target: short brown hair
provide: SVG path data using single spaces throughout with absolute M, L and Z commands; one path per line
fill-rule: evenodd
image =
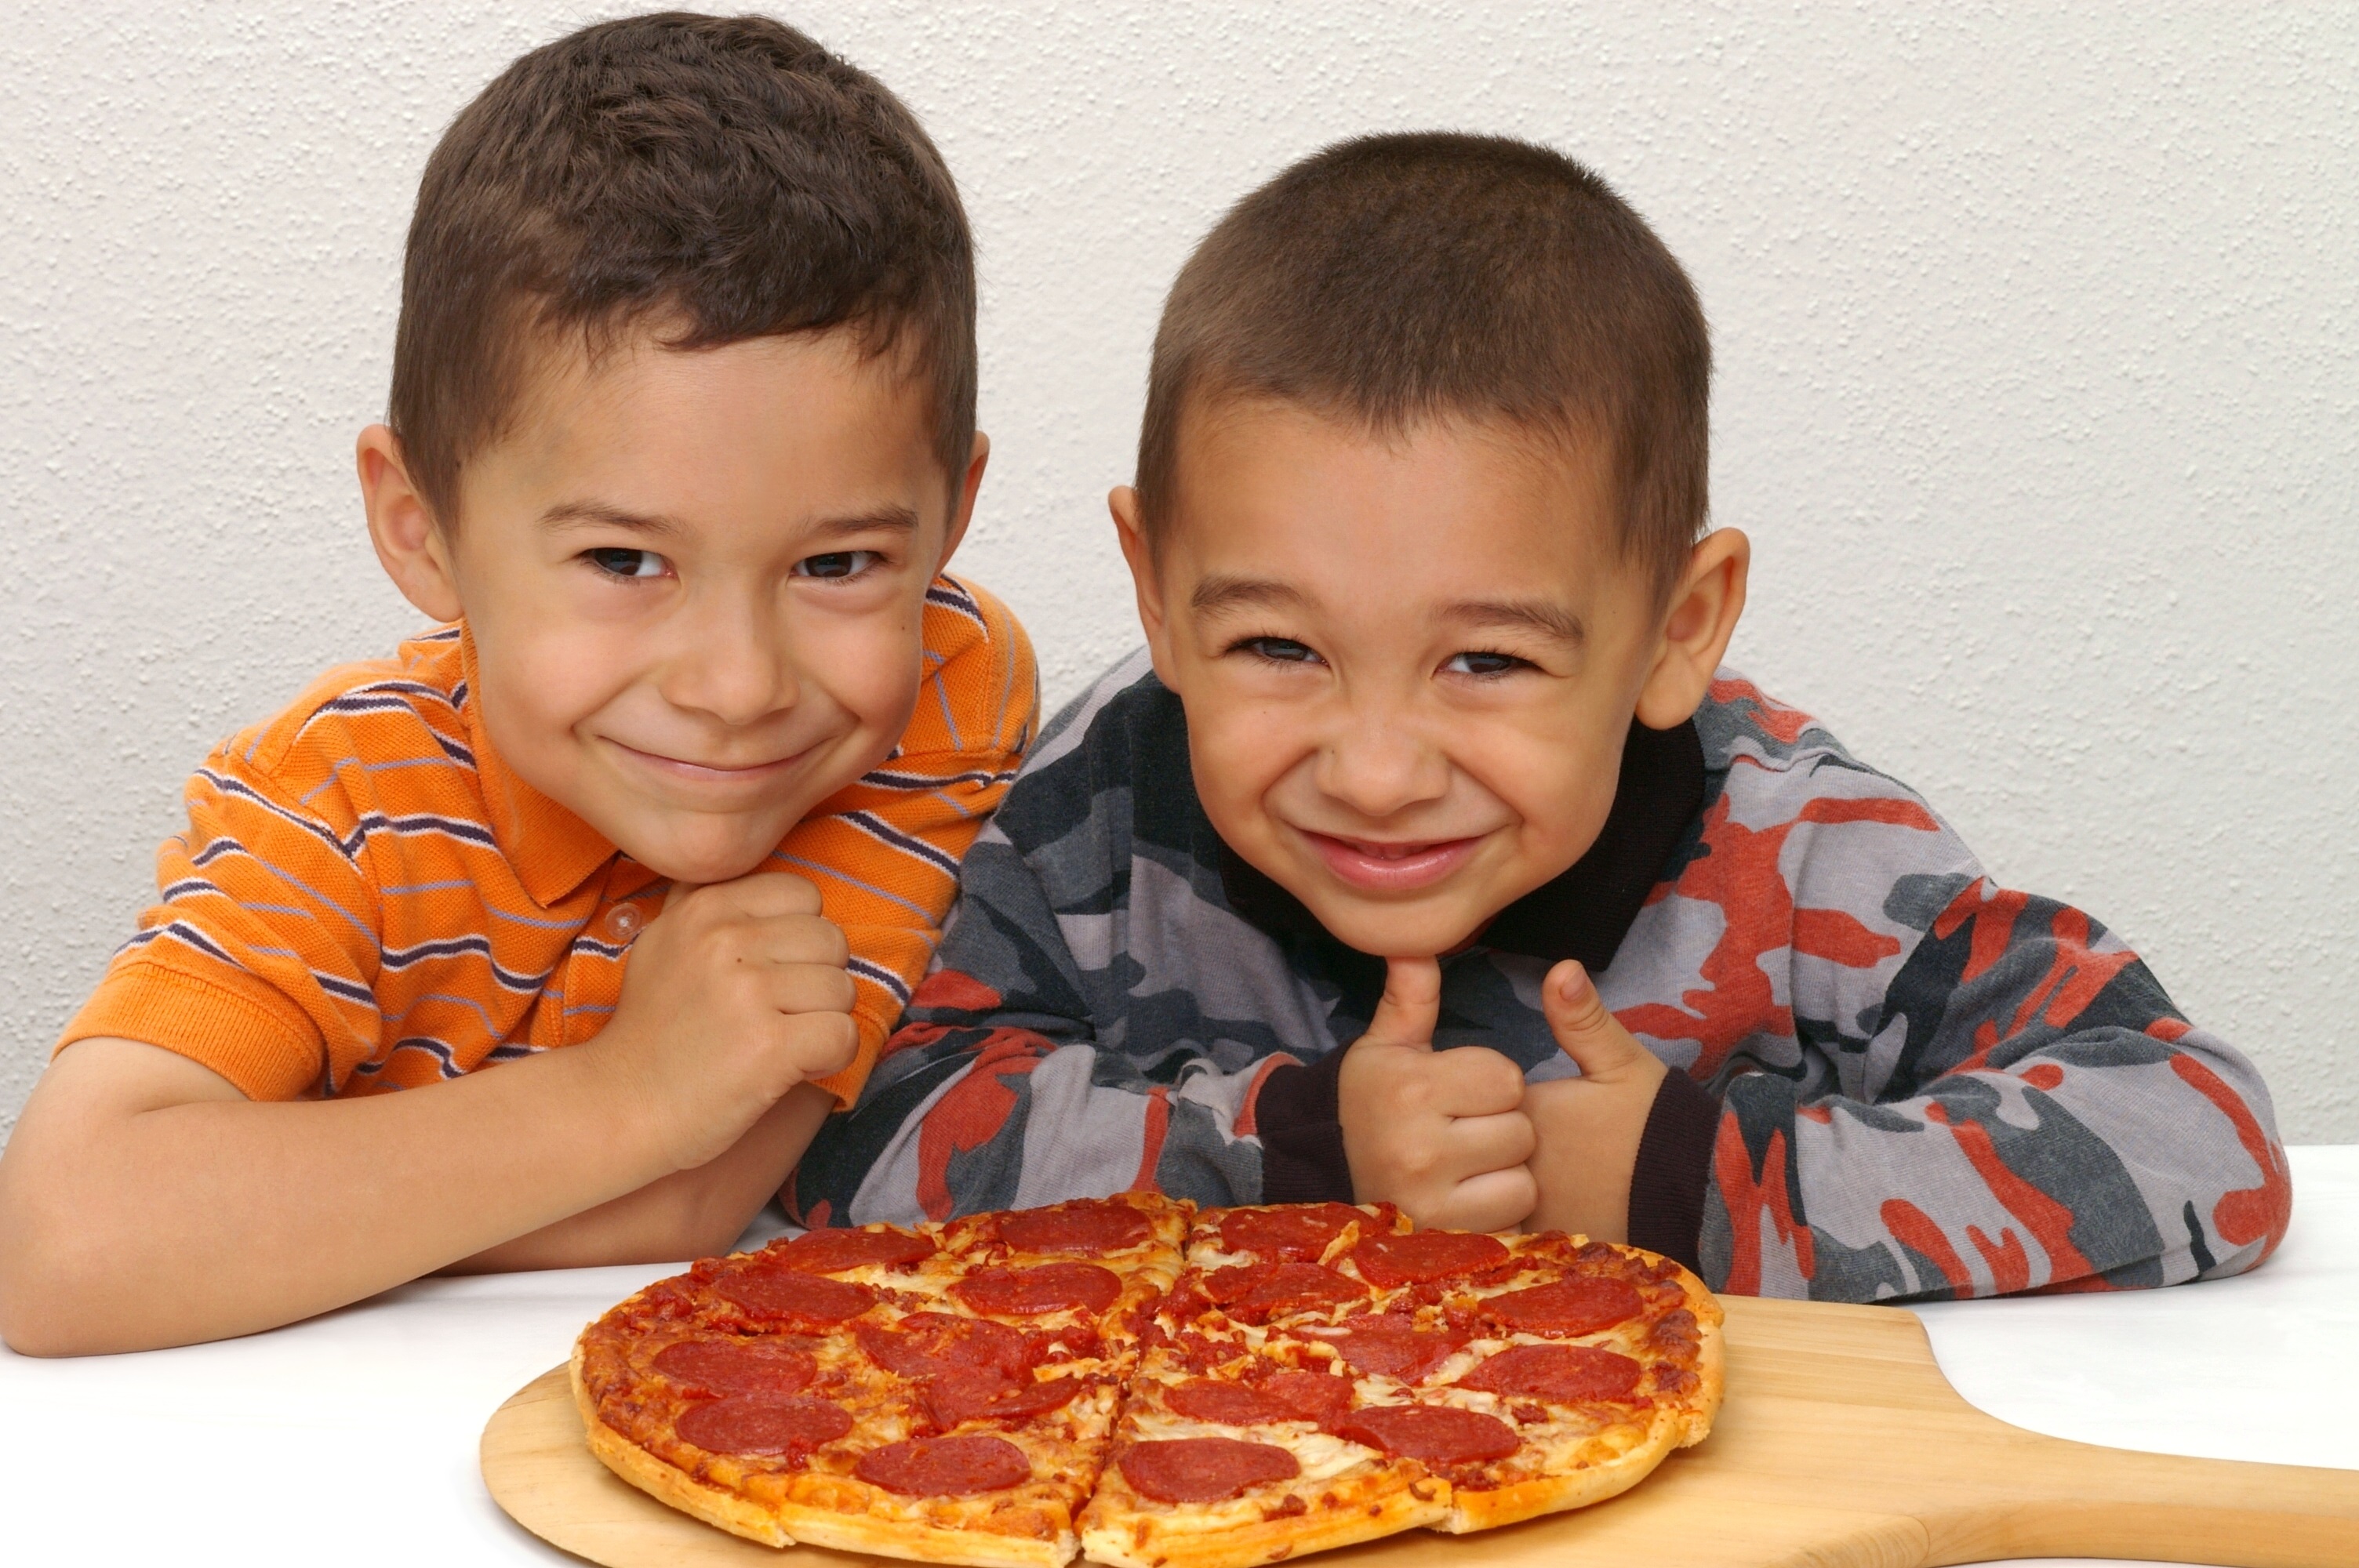
M 1272 396 L 1390 433 L 1437 416 L 1494 418 L 1556 435 L 1609 441 L 1623 512 L 1622 549 L 1668 593 L 1707 516 L 1710 341 L 1701 307 L 1684 270 L 1641 218 L 1596 174 L 1550 149 L 1506 137 L 1426 133 L 1373 135 L 1340 143 L 1293 165 L 1236 204 L 1197 247 L 1171 288 L 1155 342 L 1136 478 L 1150 544 L 1172 514 L 1180 427 L 1192 398 Z
M 667 348 L 690 351 L 763 337 L 851 327 L 867 354 L 896 353 L 908 374 L 931 386 L 936 448 L 954 483 L 969 460 L 976 400 L 973 239 L 952 178 L 915 117 L 884 85 L 795 29 L 768 19 L 665 13 L 592 25 L 517 59 L 457 116 L 427 163 L 408 243 L 388 414 L 419 490 L 440 521 L 453 522 L 462 465 L 506 427 L 536 346 L 576 331 L 593 357 L 632 325 L 660 321 Z

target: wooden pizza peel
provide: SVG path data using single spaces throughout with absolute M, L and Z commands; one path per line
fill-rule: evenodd
M 2248 1568 L 2359 1568 L 2359 1472 L 2155 1455 L 2049 1438 L 2005 1423 L 1969 1406 L 1939 1371 L 1919 1319 L 1906 1310 L 1726 1297 L 1727 1397 L 1710 1439 L 1670 1458 L 1634 1490 L 1603 1504 L 1463 1539 L 1419 1530 L 1320 1556 L 1340 1568 L 1556 1568 L 1633 1564 L 1652 1568 L 1906 1568 L 2028 1556 L 2125 1557 Z M 493 1416 L 481 1440 L 481 1466 L 491 1494 L 517 1522 L 556 1546 L 609 1568 L 865 1568 L 890 1561 L 801 1546 L 777 1550 L 738 1539 L 669 1509 L 620 1480 L 588 1452 L 562 1366 L 517 1391 Z

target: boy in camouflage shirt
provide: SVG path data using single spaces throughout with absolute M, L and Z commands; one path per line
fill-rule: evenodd
M 1572 1228 L 1672 1254 L 1722 1291 L 1861 1300 L 2162 1285 L 2253 1268 L 2283 1236 L 2291 1194 L 2266 1088 L 2241 1054 L 2181 1017 L 2135 953 L 2074 908 L 1999 887 L 1913 791 L 1852 757 L 1824 728 L 1719 665 L 1743 606 L 1749 546 L 1733 529 L 1704 535 L 1709 343 L 1692 287 L 1654 234 L 1601 180 L 1550 151 L 1503 139 L 1409 135 L 1344 143 L 1292 168 L 1231 211 L 1181 272 L 1157 340 L 1136 485 L 1112 497 L 1148 641 L 1052 725 L 968 859 L 945 945 L 858 1105 L 822 1130 L 791 1190 L 809 1224 L 902 1221 L 1149 1186 L 1206 1204 L 1389 1198 L 1425 1224 Z

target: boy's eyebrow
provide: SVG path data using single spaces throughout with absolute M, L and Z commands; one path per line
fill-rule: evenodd
M 1199 614 L 1211 615 L 1245 607 L 1299 608 L 1307 601 L 1299 590 L 1275 580 L 1243 578 L 1212 573 L 1200 581 L 1190 595 L 1190 607 Z
M 1444 608 L 1441 618 L 1458 624 L 1526 630 L 1576 647 L 1585 641 L 1585 628 L 1581 619 L 1556 604 L 1540 600 L 1460 601 Z
M 615 526 L 659 535 L 676 535 L 683 531 L 679 521 L 664 515 L 636 513 L 627 509 L 594 501 L 560 501 L 545 509 L 538 522 L 545 527 L 598 524 Z
M 1576 648 L 1585 641 L 1585 628 L 1579 617 L 1546 600 L 1485 600 L 1457 601 L 1440 609 L 1439 619 L 1465 627 L 1507 628 L 1528 631 Z M 1309 602 L 1298 589 L 1275 580 L 1212 574 L 1201 580 L 1190 597 L 1195 612 L 1208 616 L 1246 607 L 1299 608 Z
M 915 534 L 921 523 L 917 514 L 908 507 L 889 503 L 867 512 L 826 519 L 816 525 L 811 532 L 821 537 L 851 535 L 881 529 Z
M 596 524 L 615 526 L 657 535 L 674 535 L 685 531 L 679 520 L 661 514 L 642 514 L 603 503 L 588 501 L 567 501 L 551 504 L 538 519 L 545 528 Z M 868 512 L 826 519 L 815 526 L 811 532 L 822 539 L 881 530 L 915 533 L 920 524 L 918 514 L 904 505 L 887 504 Z

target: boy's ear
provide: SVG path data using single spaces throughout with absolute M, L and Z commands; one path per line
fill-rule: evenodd
M 1167 650 L 1168 620 L 1152 552 L 1145 535 L 1138 494 L 1134 487 L 1126 485 L 1114 488 L 1108 495 L 1109 511 L 1115 524 L 1122 551 L 1133 577 L 1136 607 L 1157 675 L 1169 686 L 1172 678 Z
M 364 429 L 356 441 L 356 466 L 372 542 L 381 565 L 409 603 L 438 622 L 456 622 L 463 614 L 446 538 L 408 476 L 401 441 L 388 427 L 378 423 Z
M 1729 528 L 1714 531 L 1695 546 L 1666 613 L 1657 658 L 1641 689 L 1636 716 L 1650 729 L 1669 730 L 1689 719 L 1700 707 L 1728 645 L 1745 602 L 1750 550 L 1749 539 L 1740 531 Z
M 969 462 L 955 493 L 941 549 L 934 567 L 937 574 L 945 568 L 969 527 L 990 453 L 990 443 L 987 436 L 978 430 L 973 438 Z

